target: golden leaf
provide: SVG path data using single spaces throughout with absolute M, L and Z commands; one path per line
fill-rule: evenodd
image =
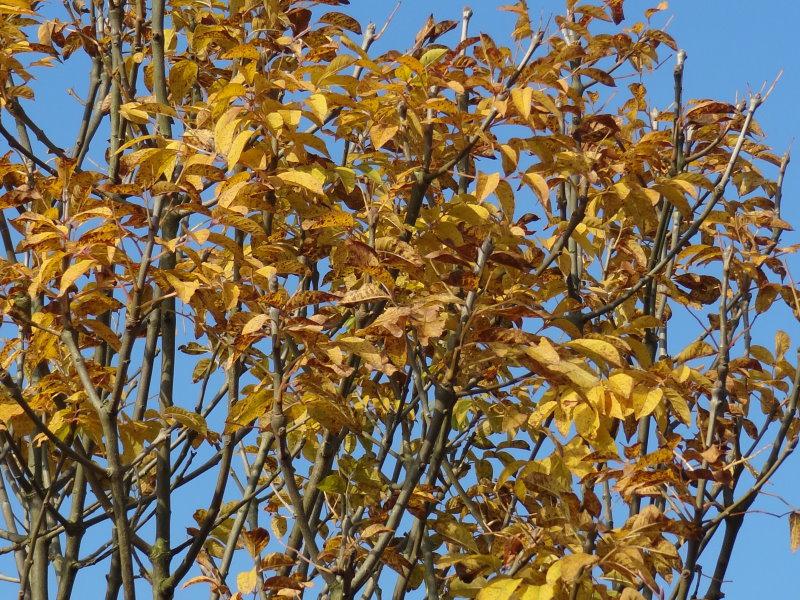
M 188 304 L 196 291 L 200 287 L 200 283 L 196 281 L 183 281 L 173 274 L 165 271 L 163 274 L 175 292 L 177 297 L 184 303 Z
M 561 569 L 561 579 L 568 583 L 573 583 L 582 575 L 586 568 L 597 563 L 599 557 L 580 552 L 563 557 L 559 562 Z
M 512 103 L 523 118 L 528 119 L 531 113 L 533 93 L 533 88 L 529 87 L 519 88 L 515 87 L 511 92 Z
M 476 596 L 476 600 L 510 600 L 513 596 L 518 587 L 522 584 L 523 580 L 519 579 L 504 578 L 493 580 L 480 590 Z
M 328 106 L 326 98 L 322 93 L 315 93 L 308 97 L 306 101 L 312 112 L 321 124 L 324 121 L 328 114 Z
M 624 362 L 618 350 L 611 343 L 597 339 L 576 339 L 567 343 L 566 346 L 573 348 L 595 360 L 598 358 L 615 366 L 623 366 Z
M 322 181 L 310 173 L 298 170 L 290 170 L 278 174 L 277 177 L 286 183 L 301 187 L 319 195 L 323 195 L 324 191 L 322 187 Z
M 537 173 L 530 171 L 524 175 L 524 181 L 530 185 L 533 189 L 542 203 L 547 206 L 549 202 L 549 188 L 544 178 Z
M 255 566 L 253 569 L 239 573 L 236 578 L 238 591 L 244 594 L 249 594 L 254 592 L 260 578 Z
M 60 281 L 59 291 L 58 295 L 62 296 L 73 283 L 87 272 L 90 268 L 96 264 L 95 259 L 85 259 L 71 265 L 63 274 Z
M 389 141 L 392 139 L 399 129 L 398 125 L 393 125 L 385 126 L 377 123 L 370 128 L 369 133 L 371 139 L 375 150 L 379 149 Z
M 229 170 L 233 168 L 238 163 L 242 153 L 247 143 L 255 132 L 250 129 L 245 129 L 236 135 L 233 140 L 227 155 L 227 165 Z
M 484 174 L 486 173 L 479 173 L 477 179 L 476 184 L 475 195 L 478 201 L 481 202 L 494 192 L 498 185 L 500 180 L 500 174 L 498 173 Z
M 260 330 L 266 323 L 269 319 L 269 315 L 265 314 L 256 314 L 249 319 L 242 329 L 242 335 L 247 335 L 252 334 Z
M 643 388 L 635 388 L 633 395 L 633 402 L 635 415 L 637 419 L 652 413 L 660 403 L 664 397 L 664 393 L 662 387 L 654 387 L 649 389 Z
M 381 287 L 375 284 L 369 283 L 357 289 L 348 291 L 341 299 L 341 304 L 346 305 L 357 305 L 366 302 L 389 299 L 390 297 Z

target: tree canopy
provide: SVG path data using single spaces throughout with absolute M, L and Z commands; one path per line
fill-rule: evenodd
M 733 100 L 691 99 L 682 77 L 692 62 L 657 21 L 667 3 L 639 12 L 617 0 L 566 4 L 565 14 L 539 24 L 523 0 L 502 8 L 517 20 L 507 39 L 491 39 L 469 8 L 445 21 L 427 20 L 407 48 L 376 54 L 372 45 L 393 23 L 366 26 L 341 8 L 348 0 L 89 0 L 48 7 L 35 0 L 0 0 L 0 311 L 0 504 L 7 561 L 22 599 L 71 598 L 82 581 L 105 579 L 106 599 L 209 593 L 214 597 L 453 598 L 553 600 L 723 597 L 730 557 L 747 512 L 797 444 L 800 373 L 789 336 L 765 316 L 774 311 L 799 316 L 798 291 L 787 269 L 780 193 L 789 158 L 772 152 L 755 118 L 771 88 Z M 30 116 L 31 103 L 59 71 L 79 82 L 83 114 L 68 148 Z M 653 103 L 646 87 L 657 67 L 674 70 L 674 95 L 666 106 Z M 800 546 L 800 513 L 789 514 L 792 547 Z

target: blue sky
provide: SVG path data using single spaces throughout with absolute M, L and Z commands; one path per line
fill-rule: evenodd
M 730 101 L 772 80 L 783 69 L 783 75 L 774 92 L 759 113 L 759 120 L 771 144 L 779 154 L 791 146 L 800 129 L 797 100 L 800 89 L 800 61 L 797 56 L 795 23 L 800 22 L 800 3 L 785 0 L 755 3 L 742 0 L 677 0 L 657 18 L 659 23 L 668 23 L 668 30 L 688 54 L 684 78 L 685 97 L 713 97 Z M 789 554 L 787 521 L 764 514 L 755 514 L 746 520 L 728 575 L 734 580 L 726 589 L 726 600 L 743 600 L 755 597 L 786 598 L 800 589 L 800 555 Z M 77 126 L 80 106 L 63 91 L 73 85 L 80 96 L 85 88 L 83 72 L 76 63 L 74 72 L 60 68 L 56 77 L 39 81 L 37 87 L 38 99 L 32 111 L 57 142 L 69 148 Z M 458 19 L 463 5 L 460 1 L 450 0 L 429 1 L 405 0 L 382 38 L 372 49 L 379 53 L 390 48 L 407 49 L 413 42 L 413 37 L 432 9 L 437 19 Z M 496 11 L 496 7 L 511 1 L 473 0 L 472 31 L 483 30 L 500 40 L 505 40 L 513 25 L 513 15 Z M 786 464 L 767 491 L 782 496 L 792 508 L 800 506 L 800 487 L 797 483 L 800 459 L 796 457 Z M 374 21 L 380 28 L 396 3 L 392 0 L 352 0 L 348 11 L 363 23 Z M 650 78 L 648 87 L 658 106 L 667 107 L 672 91 L 672 61 L 668 62 Z M 798 188 L 797 168 L 790 167 L 784 191 L 785 220 L 800 225 L 800 212 L 794 199 Z M 543 22 L 564 9 L 564 1 L 529 0 L 532 15 L 541 13 Z M 793 338 L 799 333 L 796 321 L 787 313 L 782 313 L 764 325 L 778 326 L 777 319 Z M 645 8 L 658 4 L 657 0 L 648 1 L 628 0 L 625 10 L 630 20 L 637 18 Z M 788 509 L 781 501 L 766 498 L 757 505 L 760 510 L 783 513 Z M 178 597 L 206 597 L 206 587 L 199 586 L 182 593 Z M 794 232 L 789 232 L 784 240 L 793 243 L 800 241 Z M 193 498 L 190 510 L 194 510 L 197 501 Z M 71 77 L 80 72 L 78 80 Z

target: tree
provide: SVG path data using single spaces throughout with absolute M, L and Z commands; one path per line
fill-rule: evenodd
M 667 3 L 644 12 L 644 22 L 624 21 L 622 0 L 582 5 L 568 0 L 566 14 L 546 24 L 532 23 L 524 0 L 503 8 L 517 16 L 509 48 L 472 29 L 467 8 L 460 21 L 426 22 L 408 51 L 370 52 L 383 31 L 336 10 L 348 0 L 88 2 L 66 2 L 56 19 L 30 0 L 0 0 L 0 132 L 6 144 L 0 162 L 2 345 L 0 349 L 0 508 L 5 521 L 3 554 L 13 556 L 20 599 L 71 598 L 81 577 L 106 579 L 107 597 L 171 599 L 183 586 L 207 584 L 214 598 L 320 595 L 329 598 L 403 596 L 549 599 L 691 597 L 719 600 L 737 533 L 761 491 L 797 446 L 800 372 L 786 333 L 774 330 L 774 349 L 765 348 L 765 316 L 783 305 L 798 316 L 797 290 L 784 264 L 781 188 L 789 157 L 772 154 L 754 117 L 770 90 L 737 102 L 683 98 L 684 51 L 649 19 Z M 54 68 L 78 70 L 87 65 L 88 91 L 73 148 L 64 149 L 29 116 L 34 73 L 45 86 Z M 660 111 L 647 100 L 646 75 L 669 58 L 674 64 L 674 101 Z M 800 513 L 790 514 L 792 546 L 800 544 Z

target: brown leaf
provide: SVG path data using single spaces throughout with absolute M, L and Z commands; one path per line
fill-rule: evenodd
M 624 16 L 623 8 L 624 0 L 604 0 L 604 3 L 608 6 L 613 20 L 615 24 L 620 24 L 625 17 Z
M 792 511 L 789 515 L 790 548 L 792 552 L 796 552 L 799 547 L 800 549 L 800 511 Z

